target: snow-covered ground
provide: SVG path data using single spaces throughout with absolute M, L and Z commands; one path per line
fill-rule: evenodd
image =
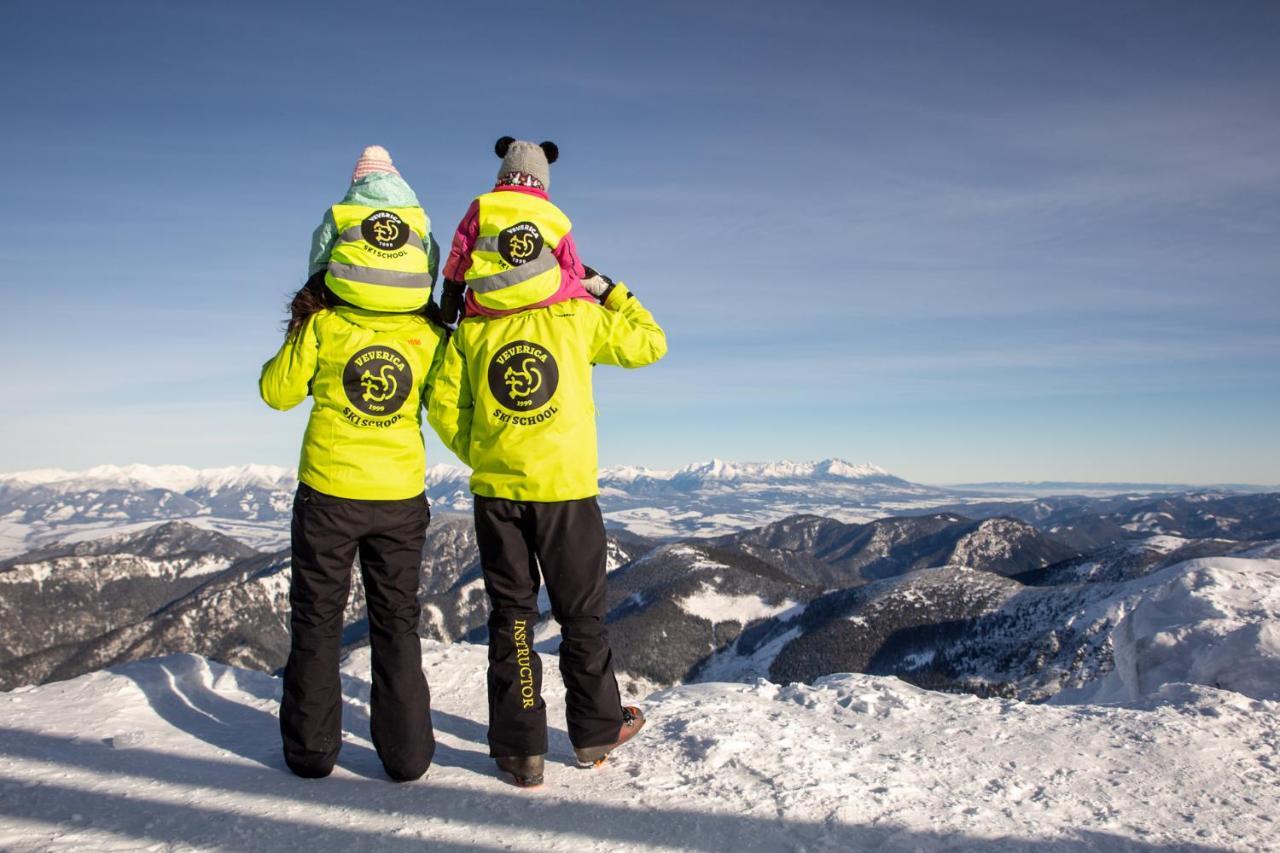
M 403 786 L 386 781 L 368 740 L 368 653 L 355 653 L 344 666 L 346 742 L 337 771 L 328 780 L 300 781 L 282 769 L 275 715 L 280 683 L 274 678 L 185 656 L 164 658 L 0 696 L 0 849 L 121 851 L 183 849 L 270 850 L 499 850 L 1130 850 L 1275 849 L 1280 802 L 1280 704 L 1202 686 L 1166 685 L 1139 704 L 1051 706 L 925 692 L 893 679 L 856 675 L 831 676 L 813 685 L 719 684 L 679 686 L 648 697 L 649 728 L 598 771 L 571 767 L 554 657 L 544 661 L 553 731 L 546 787 L 531 792 L 514 788 L 495 772 L 484 745 L 484 648 L 428 644 L 423 658 L 433 691 L 439 748 L 426 778 Z

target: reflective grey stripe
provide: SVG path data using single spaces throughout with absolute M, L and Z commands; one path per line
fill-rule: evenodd
M 364 241 L 360 224 L 349 228 L 339 235 L 339 241 L 348 243 Z M 422 239 L 411 228 L 407 243 L 415 246 L 422 251 L 426 252 Z
M 474 244 L 474 250 L 477 251 L 499 252 L 499 238 L 496 236 L 479 237 Z
M 544 248 L 539 256 L 528 263 L 485 277 L 467 280 L 468 287 L 475 292 L 484 293 L 496 291 L 522 283 L 538 275 L 558 267 L 558 262 L 553 253 Z
M 355 282 L 396 287 L 417 288 L 431 288 L 431 278 L 428 272 L 401 272 L 344 264 L 330 261 L 328 271 L 337 278 Z

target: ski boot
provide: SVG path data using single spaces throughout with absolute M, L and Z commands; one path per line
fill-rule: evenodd
M 633 706 L 624 706 L 623 711 L 623 720 L 617 739 L 611 744 L 578 748 L 573 749 L 580 767 L 594 766 L 598 767 L 604 763 L 611 752 L 631 739 L 642 729 L 646 721 L 643 713 L 640 708 Z
M 518 787 L 529 788 L 541 786 L 544 780 L 544 756 L 540 755 L 528 756 L 499 757 L 495 759 L 499 769 L 512 775 L 515 783 Z

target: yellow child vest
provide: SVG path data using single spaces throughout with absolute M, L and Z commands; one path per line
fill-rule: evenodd
M 555 294 L 561 283 L 561 273 L 554 251 L 571 228 L 571 222 L 561 210 L 546 199 L 516 191 L 496 191 L 477 197 L 479 229 L 477 239 L 472 251 L 471 265 L 465 276 L 466 282 L 479 304 L 497 310 L 515 310 L 539 303 Z
M 350 204 L 338 204 L 331 208 L 338 235 L 331 253 L 325 281 L 331 291 L 346 302 L 365 310 L 388 312 L 408 312 L 418 310 L 430 300 L 432 287 L 427 250 L 423 241 L 429 232 L 430 222 L 422 207 L 377 208 Z

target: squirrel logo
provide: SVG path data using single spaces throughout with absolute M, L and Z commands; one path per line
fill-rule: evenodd
M 504 229 L 498 235 L 498 254 L 505 263 L 514 268 L 534 260 L 542 253 L 545 243 L 543 235 L 533 222 L 523 221 Z
M 382 243 L 394 243 L 399 235 L 400 231 L 399 225 L 395 222 L 388 219 L 384 219 L 375 222 L 373 225 L 373 231 L 378 241 Z
M 501 347 L 490 360 L 487 370 L 488 387 L 493 397 L 501 407 L 514 412 L 534 412 L 548 405 L 556 393 L 559 381 L 559 371 L 555 357 L 549 349 L 533 341 L 515 340 Z
M 368 402 L 382 403 L 394 397 L 398 389 L 398 383 L 392 372 L 394 368 L 389 364 L 383 364 L 380 370 L 376 376 L 368 370 L 364 371 L 360 378 L 363 389 L 362 399 Z
M 360 235 L 372 248 L 383 251 L 392 251 L 400 249 L 409 241 L 411 235 L 410 226 L 402 218 L 392 211 L 378 210 L 371 214 L 362 221 L 360 227 Z
M 542 373 L 537 366 L 537 359 L 530 357 L 524 359 L 520 364 L 518 371 L 514 365 L 506 368 L 503 378 L 504 382 L 507 386 L 509 395 L 514 399 L 526 398 L 534 394 L 542 385 Z
M 514 259 L 528 260 L 533 254 L 535 250 L 535 242 L 530 234 L 525 233 L 513 235 L 510 241 L 510 252 Z
M 414 386 L 414 376 L 409 362 L 402 353 L 388 345 L 374 345 L 363 348 L 351 356 L 343 370 L 343 391 L 352 408 L 361 414 L 379 418 L 388 418 L 396 414 L 406 402 Z

